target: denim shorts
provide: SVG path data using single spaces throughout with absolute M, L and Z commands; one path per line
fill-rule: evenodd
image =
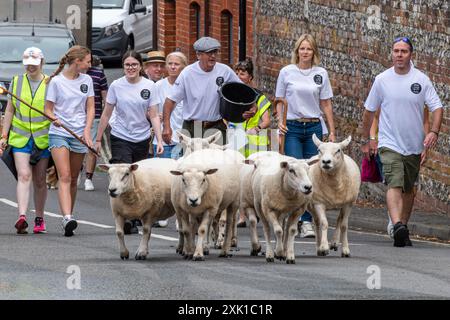
M 12 152 L 15 153 L 17 152 L 22 153 L 26 153 L 31 155 L 33 150 L 33 147 L 35 143 L 33 138 L 31 137 L 25 146 L 21 148 L 12 147 Z M 44 149 L 41 155 L 40 154 L 40 158 L 50 158 L 50 153 L 48 149 Z
M 73 137 L 67 137 L 58 135 L 50 134 L 49 135 L 49 150 L 52 150 L 54 148 L 59 148 L 64 147 L 68 149 L 69 151 L 77 153 L 86 153 L 88 152 L 88 148 L 75 138 Z

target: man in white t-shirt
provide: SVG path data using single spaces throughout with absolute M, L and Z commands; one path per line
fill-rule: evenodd
M 183 100 L 183 108 L 182 112 L 183 124 L 182 128 L 188 131 L 192 137 L 202 137 L 205 130 L 212 129 L 219 129 L 222 133 L 223 137 L 226 137 L 226 126 L 219 112 L 219 103 L 220 103 L 218 90 L 221 85 L 226 82 L 241 82 L 233 70 L 225 64 L 219 63 L 216 60 L 220 48 L 220 44 L 216 39 L 208 37 L 203 37 L 195 42 L 193 46 L 197 53 L 198 61 L 185 68 L 178 77 L 173 86 L 168 97 L 165 101 L 163 109 L 163 119 L 164 123 L 163 138 L 164 141 L 170 145 L 173 133 L 170 125 L 170 120 L 171 114 L 177 103 Z M 248 118 L 254 115 L 254 110 L 243 116 Z M 209 132 L 207 135 L 213 134 L 215 132 Z
M 414 201 L 414 183 L 418 177 L 420 166 L 420 156 L 424 148 L 433 148 L 436 144 L 442 120 L 443 112 L 442 104 L 429 78 L 423 73 L 414 67 L 411 62 L 413 47 L 409 37 L 396 38 L 393 46 L 392 57 L 394 65 L 376 77 L 366 102 L 363 118 L 362 135 L 363 140 L 361 149 L 366 157 L 379 152 L 388 189 L 386 199 L 389 214 L 394 225 L 394 247 L 412 246 L 407 225 L 411 214 Z M 380 107 L 382 111 L 380 116 L 378 141 L 369 138 L 369 132 L 375 113 Z M 429 133 L 425 136 L 423 125 L 423 117 L 425 104 L 432 113 L 433 122 Z

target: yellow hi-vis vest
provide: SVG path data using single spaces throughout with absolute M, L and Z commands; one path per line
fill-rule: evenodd
M 15 109 L 12 125 L 10 130 L 8 144 L 17 148 L 21 148 L 25 146 L 32 136 L 36 145 L 40 149 L 44 149 L 48 148 L 48 134 L 50 122 L 47 118 L 27 106 L 16 99 L 12 97 L 11 101 Z M 44 111 L 45 96 L 47 86 L 45 81 L 48 76 L 44 76 L 33 97 L 31 87 L 27 75 L 21 75 L 15 76 L 12 83 L 13 89 L 12 93 L 32 106 L 39 110 Z
M 251 118 L 244 122 L 240 123 L 232 123 L 237 128 L 241 128 L 245 132 L 250 129 L 257 127 L 263 115 L 271 105 L 270 101 L 266 97 L 263 93 L 258 98 L 256 104 L 258 109 L 255 115 Z M 239 151 L 246 157 L 250 156 L 249 155 L 259 151 L 265 151 L 268 149 L 269 141 L 267 134 L 261 135 L 263 134 L 252 135 L 254 134 L 246 134 L 247 139 L 248 143 Z

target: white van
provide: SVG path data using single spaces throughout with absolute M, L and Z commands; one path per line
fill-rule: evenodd
M 113 60 L 115 61 L 120 60 L 125 52 L 129 49 L 133 49 L 139 52 L 146 52 L 151 50 L 153 46 L 153 27 L 152 0 L 93 0 L 92 25 L 92 53 L 98 56 L 103 60 L 109 61 Z

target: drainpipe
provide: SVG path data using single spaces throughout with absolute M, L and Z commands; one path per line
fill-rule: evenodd
M 204 9 L 205 13 L 204 19 L 205 21 L 204 36 L 209 36 L 209 28 L 210 20 L 209 18 L 210 14 L 210 9 L 209 0 L 205 0 L 204 3 Z
M 152 10 L 153 18 L 152 17 L 153 23 L 153 32 L 152 36 L 153 40 L 153 50 L 158 50 L 158 20 L 157 7 L 158 0 L 153 0 Z
M 245 0 L 240 0 L 239 3 L 239 61 L 242 61 L 246 59 L 246 7 L 247 1 Z

